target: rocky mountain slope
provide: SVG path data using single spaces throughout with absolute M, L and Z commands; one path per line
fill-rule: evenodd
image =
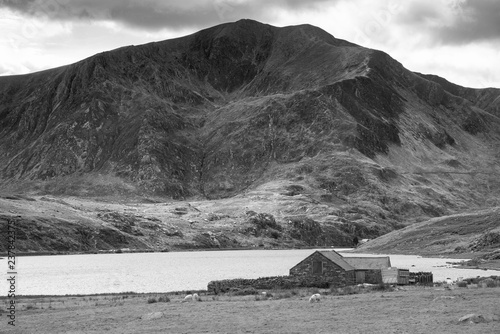
M 415 253 L 416 246 L 420 248 L 418 253 L 423 255 L 461 253 L 472 253 L 476 252 L 485 253 L 499 251 L 500 239 L 500 226 L 498 222 L 500 217 L 500 208 L 495 208 L 478 210 L 473 212 L 463 213 L 441 217 L 433 218 L 427 221 L 409 226 L 403 229 L 397 230 L 370 241 L 360 247 L 360 251 L 368 251 L 385 252 L 405 254 L 406 253 Z M 497 252 L 498 259 L 500 259 L 500 252 Z
M 281 228 L 264 225 L 266 233 L 254 232 L 266 240 L 244 244 L 249 234 L 235 232 L 236 243 L 208 243 L 211 247 L 330 245 L 348 245 L 354 236 L 372 238 L 430 218 L 498 205 L 499 186 L 500 90 L 463 88 L 438 77 L 411 72 L 387 54 L 338 39 L 313 26 L 304 25 L 279 28 L 249 20 L 243 20 L 209 28 L 185 37 L 105 52 L 71 65 L 27 75 L 0 77 L 0 174 L 3 196 L 2 223 L 14 217 L 29 225 L 32 218 L 44 219 L 54 235 L 75 233 L 58 227 L 69 220 L 62 214 L 46 217 L 41 212 L 19 209 L 8 211 L 11 194 L 20 194 L 39 201 L 48 194 L 65 201 L 69 198 L 92 198 L 131 202 L 151 198 L 160 203 L 173 200 L 213 203 L 205 214 L 220 214 L 222 223 L 252 226 L 250 212 L 272 215 Z M 102 216 L 91 217 L 93 224 L 135 240 L 128 243 L 131 248 L 160 249 Z M 175 242 L 165 235 L 160 247 L 185 244 L 200 248 L 207 243 L 187 236 L 182 242 Z M 186 217 L 175 220 L 158 213 L 159 227 L 189 223 Z M 104 242 L 94 249 L 127 248 L 126 241 L 115 245 Z M 200 233 L 212 233 L 214 226 L 206 216 Z M 57 250 L 46 243 L 23 250 Z M 126 206 L 116 209 L 123 214 Z

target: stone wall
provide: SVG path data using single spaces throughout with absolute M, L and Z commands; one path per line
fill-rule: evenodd
M 233 279 L 213 281 L 209 282 L 207 288 L 208 292 L 216 294 L 234 291 L 251 288 L 264 290 L 277 289 L 285 289 L 309 287 L 328 288 L 333 285 L 329 278 L 320 276 L 313 277 L 309 276 L 274 276 L 272 277 L 263 277 L 255 279 Z

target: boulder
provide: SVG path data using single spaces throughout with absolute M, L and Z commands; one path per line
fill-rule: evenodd
M 148 313 L 141 316 L 141 320 L 150 320 L 159 319 L 163 317 L 164 317 L 165 314 L 162 312 L 151 312 L 153 313 Z
M 472 313 L 462 316 L 459 320 L 459 322 L 478 323 L 480 323 L 489 322 L 481 315 Z

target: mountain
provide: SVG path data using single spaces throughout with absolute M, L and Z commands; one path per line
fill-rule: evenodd
M 248 19 L 209 28 L 185 37 L 137 46 L 130 46 L 98 54 L 74 64 L 27 75 L 0 77 L 0 178 L 5 199 L 17 194 L 39 201 L 43 195 L 135 201 L 153 198 L 157 201 L 200 201 L 214 212 L 199 212 L 207 223 L 210 214 L 219 214 L 223 223 L 249 227 L 256 223 L 246 211 L 272 215 L 283 228 L 250 243 L 279 246 L 288 238 L 302 245 L 349 244 L 354 236 L 372 238 L 431 218 L 499 205 L 500 90 L 463 88 L 439 77 L 412 72 L 383 52 L 362 47 L 334 37 L 317 27 L 306 25 L 278 28 Z M 99 216 L 91 219 L 96 226 L 104 226 L 128 238 L 139 238 L 136 244 L 153 249 L 153 244 L 140 236 L 131 236 Z M 166 235 L 162 247 L 174 246 L 171 236 Z M 202 228 L 211 232 L 215 227 L 208 223 Z M 45 222 L 57 230 L 57 224 L 49 219 Z M 230 244 L 237 248 L 245 243 L 239 242 Z M 228 206 L 234 209 L 226 218 Z M 11 214 L 4 209 L 4 220 Z M 191 246 L 200 246 L 190 238 Z

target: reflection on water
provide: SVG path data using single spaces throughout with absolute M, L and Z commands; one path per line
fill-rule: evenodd
M 131 291 L 138 292 L 162 292 L 179 290 L 206 289 L 208 282 L 212 280 L 234 278 L 253 278 L 288 274 L 288 270 L 314 251 L 310 250 L 261 250 L 213 251 L 156 253 L 107 254 L 22 257 L 17 258 L 18 270 L 17 293 L 24 295 L 49 295 L 111 293 Z M 498 273 L 497 271 L 487 271 L 472 269 L 457 269 L 446 263 L 461 261 L 456 259 L 433 258 L 405 255 L 390 255 L 392 265 L 401 268 L 407 268 L 413 271 L 433 271 L 435 281 L 442 281 L 448 278 L 486 276 Z M 350 254 L 338 249 L 345 256 L 381 256 L 366 254 Z M 6 279 L 2 279 L 0 286 L 0 291 L 7 291 Z M 0 264 L 1 268 L 7 268 L 6 259 L 1 259 Z

